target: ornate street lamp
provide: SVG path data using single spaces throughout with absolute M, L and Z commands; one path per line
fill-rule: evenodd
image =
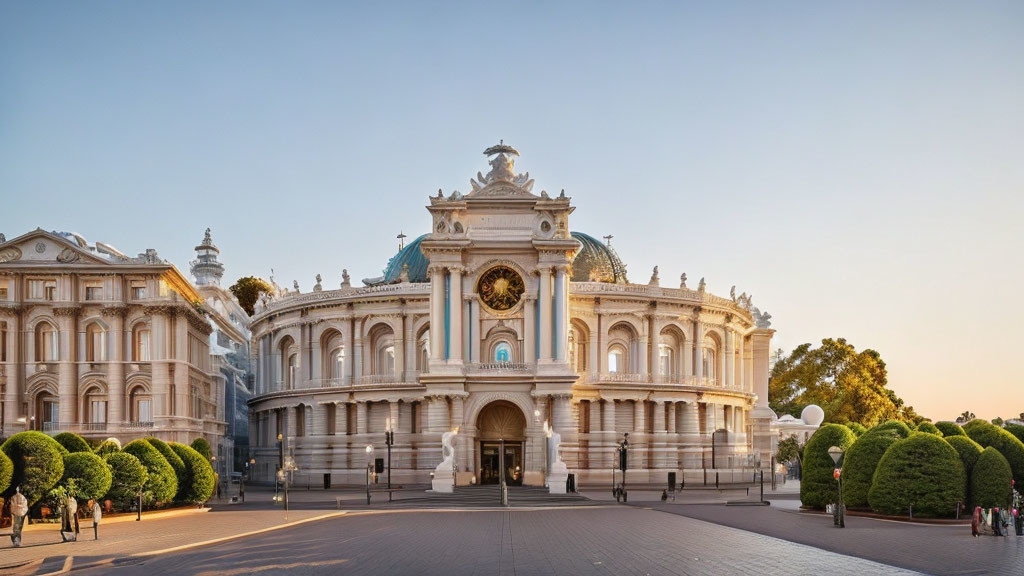
M 365 446 L 365 451 L 367 455 L 366 478 L 366 497 L 367 505 L 369 506 L 371 502 L 370 487 L 370 474 L 373 464 L 373 459 L 372 457 L 374 449 L 371 443 Z
M 390 503 L 392 500 L 391 469 L 391 453 L 394 442 L 394 432 L 392 428 L 392 422 L 390 418 L 386 418 L 386 436 L 385 441 L 387 448 L 387 484 L 389 499 Z
M 833 460 L 836 467 L 834 470 L 834 478 L 836 479 L 838 487 L 838 501 L 835 506 L 834 515 L 834 525 L 845 529 L 845 506 L 843 501 L 841 476 L 842 468 L 839 463 L 844 454 L 844 450 L 840 447 L 836 446 L 829 447 L 828 453 Z

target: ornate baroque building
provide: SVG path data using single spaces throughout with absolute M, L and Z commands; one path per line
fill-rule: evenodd
M 427 483 L 440 458 L 440 434 L 458 428 L 455 445 L 458 484 L 496 482 L 501 462 L 511 483 L 543 484 L 545 473 L 545 422 L 562 435 L 561 457 L 582 484 L 609 483 L 617 447 L 628 432 L 630 481 L 663 483 L 671 471 L 696 482 L 711 467 L 725 474 L 750 465 L 755 447 L 767 463 L 771 447 L 767 391 L 770 341 L 769 315 L 760 313 L 745 294 L 726 298 L 707 293 L 703 278 L 697 287 L 662 287 L 656 271 L 646 285 L 627 282 L 626 268 L 610 246 L 570 230 L 571 200 L 565 195 L 533 194 L 533 179 L 514 170 L 515 149 L 500 144 L 485 151 L 492 170 L 471 180 L 472 192 L 430 197 L 431 231 L 403 247 L 378 278 L 364 280 L 366 287 L 351 287 L 346 271 L 339 289 L 323 289 L 320 279 L 311 293 L 281 290 L 259 302 L 251 324 L 257 393 L 250 402 L 250 441 L 256 461 L 255 478 L 271 482 L 283 456 L 294 459 L 300 480 L 363 483 L 370 444 L 377 458 L 383 454 L 386 428 L 395 430 L 391 477 L 398 482 Z
M 210 334 L 226 334 L 225 341 L 246 345 L 248 319 L 240 309 L 216 305 L 217 291 L 205 284 L 198 290 L 171 264 L 159 258 L 154 249 L 132 258 L 103 243 L 90 244 L 78 234 L 36 230 L 9 241 L 0 236 L 0 437 L 28 429 L 54 433 L 66 430 L 97 439 L 117 436 L 123 443 L 139 437 L 155 436 L 168 441 L 190 442 L 203 435 L 220 454 L 225 454 L 225 391 L 227 384 L 217 355 L 211 356 Z M 198 248 L 217 250 L 208 239 Z

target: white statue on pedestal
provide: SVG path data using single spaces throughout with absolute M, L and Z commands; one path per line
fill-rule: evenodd
M 552 428 L 545 421 L 545 430 L 548 446 L 548 460 L 550 468 L 547 473 L 547 484 L 549 489 L 549 493 L 556 494 L 565 494 L 568 475 L 567 465 L 561 459 L 559 453 L 559 449 L 561 441 L 561 435 Z
M 443 433 L 441 440 L 442 442 L 442 461 L 435 469 L 432 481 L 432 487 L 433 491 L 450 493 L 454 491 L 455 479 L 454 473 L 455 461 L 455 452 L 453 444 L 458 431 L 457 427 L 456 429 Z

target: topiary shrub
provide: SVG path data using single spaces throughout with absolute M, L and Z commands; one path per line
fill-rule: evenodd
M 890 446 L 902 438 L 896 428 L 876 428 L 867 432 L 855 441 L 844 456 L 842 469 L 843 497 L 846 505 L 853 508 L 869 508 L 868 495 L 877 465 Z
M 902 438 L 908 438 L 912 431 L 907 424 L 901 421 L 893 420 L 889 420 L 872 428 L 871 430 L 885 430 L 887 429 L 896 430 Z
M 178 500 L 184 502 L 199 503 L 207 501 L 213 493 L 216 483 L 216 476 L 209 460 L 205 459 L 199 452 L 188 446 L 180 443 L 171 443 L 170 447 L 184 463 L 184 467 L 186 471 L 186 481 L 184 485 L 179 487 Z
M 63 456 L 68 451 L 46 434 L 36 431 L 25 431 L 10 437 L 0 448 L 12 462 L 14 470 L 9 487 L 5 492 L 8 496 L 16 487 L 20 487 L 30 506 L 44 496 L 61 478 L 64 471 Z
M 126 444 L 122 451 L 134 455 L 145 466 L 148 476 L 144 490 L 149 493 L 153 501 L 157 503 L 165 503 L 171 501 L 177 493 L 177 479 L 174 470 L 164 457 L 148 441 L 139 439 Z
M 108 440 L 103 442 L 96 448 L 95 453 L 101 457 L 105 457 L 112 453 L 119 452 L 121 449 L 119 445 L 115 442 Z
M 964 425 L 963 429 L 969 437 L 984 448 L 991 446 L 997 449 L 1006 459 L 1009 463 L 1015 479 L 1018 485 L 1024 485 L 1024 444 L 1009 432 L 981 419 L 975 419 Z
M 178 488 L 174 500 L 181 500 L 180 495 L 187 480 L 186 466 L 179 455 L 166 443 L 159 439 L 150 437 L 145 439 L 168 461 L 174 471 Z
M 103 458 L 91 452 L 74 452 L 64 457 L 64 473 L 61 481 L 61 485 L 68 485 L 68 480 L 73 480 L 77 489 L 75 496 L 82 499 L 98 499 L 107 494 L 111 486 L 112 476 L 110 468 Z
M 211 461 L 212 455 L 211 448 L 209 444 L 204 438 L 200 437 L 195 440 L 191 443 L 191 447 L 195 450 L 201 455 L 208 461 Z
M 986 447 L 977 460 L 971 476 L 971 500 L 975 506 L 980 506 L 984 508 L 1000 507 L 1001 508 L 1008 507 L 1011 501 L 1011 495 L 1013 475 L 1010 465 L 1004 456 L 995 447 Z
M 820 508 L 837 500 L 837 484 L 833 476 L 835 465 L 828 451 L 831 446 L 838 446 L 846 450 L 853 444 L 856 438 L 854 433 L 846 426 L 830 423 L 822 426 L 813 434 L 804 447 L 802 463 L 803 468 L 800 492 L 802 504 L 807 507 Z
M 966 505 L 968 510 L 972 510 L 974 506 L 971 499 L 972 495 L 971 480 L 972 473 L 975 463 L 982 452 L 982 447 L 965 435 L 944 436 L 944 440 L 954 448 L 958 453 L 964 468 L 966 482 L 965 493 L 967 497 Z
M 917 432 L 932 434 L 941 437 L 945 436 L 943 432 L 933 424 L 929 422 L 923 421 L 916 428 Z
M 944 437 L 959 436 L 966 436 L 966 434 L 962 428 L 957 424 L 953 422 L 941 421 L 934 424 L 943 434 Z
M 53 437 L 54 440 L 66 449 L 69 453 L 88 452 L 92 451 L 85 439 L 78 435 L 70 432 L 61 432 Z
M 143 489 L 148 479 L 148 473 L 145 466 L 133 454 L 118 451 L 108 454 L 104 459 L 110 468 L 112 475 L 112 483 L 105 497 L 122 504 L 136 502 L 139 491 Z
M 13 463 L 7 455 L 2 451 L 0 451 L 0 494 L 3 494 L 10 486 L 14 471 Z
M 897 515 L 907 515 L 912 508 L 914 516 L 927 517 L 942 517 L 955 515 L 958 502 L 964 501 L 966 480 L 962 463 L 956 450 L 942 438 L 926 433 L 916 433 L 907 438 L 897 441 L 886 451 L 878 465 L 868 497 L 871 508 L 878 513 Z
M 857 422 L 850 422 L 845 425 L 853 431 L 855 435 L 859 437 L 867 431 L 867 428 L 861 424 Z
M 1024 426 L 1017 424 L 1010 423 L 1004 425 L 1003 429 L 1015 436 L 1020 441 L 1024 442 Z

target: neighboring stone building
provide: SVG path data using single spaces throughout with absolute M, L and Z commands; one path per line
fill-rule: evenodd
M 440 434 L 458 427 L 455 445 L 458 484 L 497 482 L 502 470 L 510 483 L 543 484 L 546 465 L 546 421 L 562 436 L 561 456 L 581 483 L 608 485 L 617 448 L 628 431 L 630 482 L 663 484 L 671 471 L 699 482 L 704 469 L 718 468 L 724 480 L 746 478 L 754 447 L 768 463 L 773 445 L 767 394 L 770 341 L 769 315 L 760 313 L 746 294 L 726 298 L 710 295 L 702 278 L 697 287 L 662 287 L 656 268 L 648 284 L 628 283 L 625 266 L 610 246 L 584 234 L 570 232 L 569 217 L 575 209 L 566 195 L 533 194 L 533 179 L 514 170 L 515 149 L 501 144 L 486 150 L 492 170 L 471 180 L 472 192 L 430 197 L 431 231 L 408 244 L 389 262 L 382 277 L 365 280 L 367 287 L 351 287 L 346 271 L 339 289 L 324 289 L 319 278 L 311 293 L 283 289 L 258 303 L 252 322 L 256 391 L 250 403 L 250 440 L 256 458 L 255 479 L 272 481 L 282 455 L 294 459 L 300 480 L 363 483 L 369 445 L 382 457 L 386 426 L 396 430 L 392 462 L 393 481 L 426 483 L 440 459 Z
M 123 442 L 150 435 L 169 441 L 190 442 L 202 435 L 219 451 L 225 436 L 225 386 L 211 356 L 209 342 L 213 326 L 244 342 L 246 336 L 218 308 L 205 305 L 204 298 L 213 298 L 214 291 L 201 293 L 171 264 L 151 250 L 132 258 L 103 243 L 90 244 L 79 234 L 48 232 L 38 229 L 7 242 L 0 234 L 0 389 L 2 435 L 7 436 L 29 428 L 51 433 L 70 431 L 98 439 L 115 436 Z

